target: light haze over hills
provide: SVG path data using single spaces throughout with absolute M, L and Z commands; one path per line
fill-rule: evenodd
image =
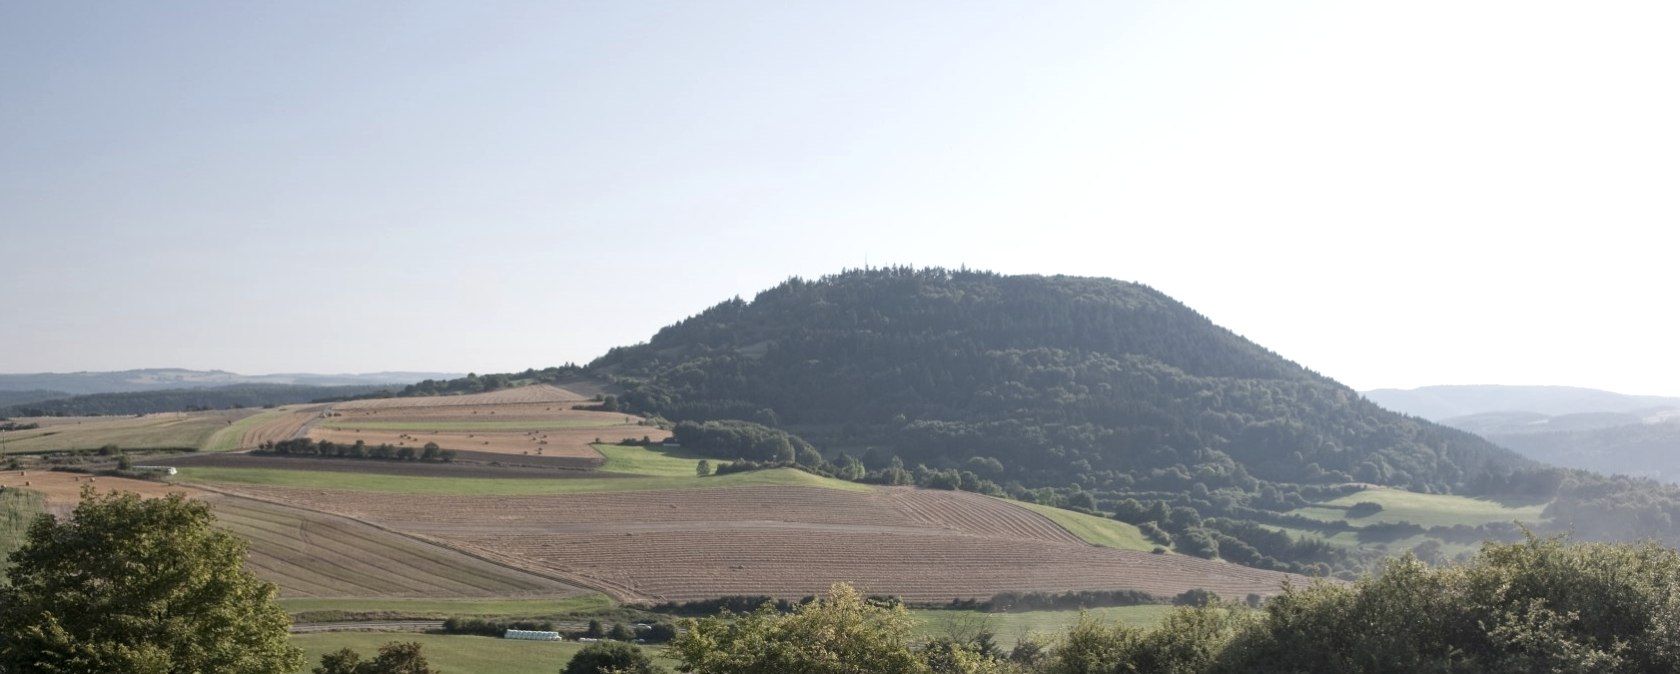
M 1680 398 L 1629 395 L 1590 389 L 1555 386 L 1435 386 L 1406 391 L 1388 389 L 1363 392 L 1366 397 L 1379 405 L 1480 435 L 1492 442 L 1544 463 L 1593 471 L 1680 481 Z
M 1630 395 L 1594 389 L 1565 386 L 1471 385 L 1444 385 L 1405 390 L 1397 389 L 1380 389 L 1364 391 L 1364 395 L 1373 402 L 1392 410 L 1436 421 L 1471 415 L 1499 412 L 1525 412 L 1546 415 L 1562 415 L 1592 413 L 1630 413 L 1650 408 L 1680 407 L 1680 398 L 1643 395 Z
M 405 385 L 428 379 L 442 379 L 461 376 L 457 374 L 430 372 L 383 372 L 352 374 L 319 374 L 295 373 L 256 375 L 245 375 L 219 370 L 204 371 L 175 368 L 151 368 L 109 372 L 0 374 L 0 392 L 32 392 L 77 395 L 215 387 L 245 384 L 283 384 L 313 386 Z

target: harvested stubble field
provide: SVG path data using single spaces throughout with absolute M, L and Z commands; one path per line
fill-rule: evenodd
M 238 429 L 239 437 L 231 443 L 226 440 L 226 436 L 217 436 L 207 449 L 214 451 L 225 449 L 246 449 L 255 448 L 266 442 L 276 442 L 297 438 L 310 424 L 321 421 L 323 412 L 330 406 L 321 404 L 289 406 L 267 411 L 254 418 L 241 421 L 245 426 Z
M 534 385 L 469 395 L 391 398 L 350 401 L 336 405 L 335 409 L 342 411 L 376 410 L 391 411 L 407 408 L 463 407 L 518 404 L 565 404 L 568 409 L 571 405 L 589 402 L 588 397 L 569 390 L 550 385 Z
M 86 487 L 93 487 L 98 494 L 113 491 L 135 492 L 145 498 L 160 497 L 170 493 L 182 493 L 190 497 L 196 497 L 205 494 L 201 490 L 179 485 L 115 477 L 100 476 L 96 477 L 78 473 L 56 471 L 31 470 L 27 471 L 0 471 L 0 486 L 8 490 L 16 488 L 37 492 L 43 497 L 49 510 L 63 512 L 81 501 L 81 491 Z
M 490 465 L 490 461 L 501 457 L 497 455 L 475 455 L 464 451 L 457 462 L 432 462 L 366 459 L 321 458 L 302 456 L 280 456 L 245 453 L 208 453 L 171 457 L 169 463 L 191 473 L 195 469 L 277 470 L 419 477 L 522 479 L 538 480 L 556 479 L 581 480 L 621 477 L 617 475 L 580 470 L 587 465 L 565 465 L 547 468 L 534 468 L 528 465 Z
M 66 417 L 58 418 L 30 418 L 22 420 L 41 425 L 34 429 L 0 432 L 0 453 L 34 453 L 98 449 L 110 443 L 126 450 L 141 449 L 197 449 L 206 445 L 214 435 L 240 420 L 257 413 L 251 410 L 221 411 L 153 414 L 141 416 Z
M 849 581 L 869 593 L 894 594 L 919 602 L 988 596 L 1006 590 L 1136 589 L 1167 596 L 1200 587 L 1228 596 L 1277 593 L 1286 575 L 1211 561 L 1091 546 L 1042 515 L 1001 500 L 962 492 L 904 489 L 848 491 L 807 487 L 753 487 L 495 498 L 346 492 L 274 487 L 237 487 L 239 491 L 308 508 L 364 519 L 527 569 L 560 575 L 627 601 L 699 599 L 731 594 L 763 594 L 792 598 L 823 592 L 832 582 Z
M 435 442 L 440 448 L 504 456 L 517 456 L 536 463 L 556 463 L 551 459 L 562 459 L 560 465 L 598 466 L 603 459 L 590 445 L 598 441 L 616 441 L 626 437 L 647 437 L 656 441 L 670 436 L 670 432 L 642 424 L 638 418 L 616 413 L 575 410 L 573 406 L 586 401 L 585 397 L 546 384 L 471 395 L 354 401 L 333 407 L 331 415 L 310 429 L 309 438 L 347 444 L 360 441 L 370 445 L 388 444 L 397 447 L 419 447 Z
M 204 498 L 212 504 L 219 526 L 251 542 L 247 565 L 253 572 L 279 586 L 283 597 L 415 597 L 438 598 L 515 598 L 572 596 L 584 590 L 549 578 L 521 572 L 342 517 L 222 495 L 209 495 Z

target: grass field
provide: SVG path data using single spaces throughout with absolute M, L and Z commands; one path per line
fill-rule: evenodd
M 200 448 L 203 451 L 219 452 L 241 449 L 241 441 L 247 432 L 263 424 L 283 418 L 292 412 L 287 408 L 276 408 L 248 416 L 218 430 L 208 438 Z
M 141 416 L 61 418 L 37 420 L 42 426 L 32 430 L 0 432 L 0 453 L 34 453 L 98 449 L 110 443 L 124 450 L 143 449 L 197 449 L 206 445 L 212 436 L 230 427 L 231 423 L 253 414 L 250 410 L 157 414 Z
M 1147 539 L 1135 525 L 1054 507 L 1014 501 L 1010 502 L 1027 508 L 1047 517 L 1083 540 L 1097 546 L 1126 550 L 1151 551 L 1158 545 Z
M 664 477 L 696 477 L 696 469 L 701 457 L 678 449 L 602 444 L 597 444 L 593 447 L 607 459 L 601 470 L 608 472 Z
M 811 486 L 854 492 L 870 492 L 870 486 L 817 476 L 793 469 L 777 469 L 699 478 L 691 474 L 685 477 L 657 477 L 548 480 L 509 480 L 489 478 L 454 478 L 403 476 L 360 473 L 271 469 L 183 467 L 176 477 L 184 483 L 245 484 L 363 492 L 482 496 L 550 495 L 688 489 L 709 489 L 746 486 Z
M 426 598 L 370 598 L 356 599 L 282 598 L 278 603 L 291 614 L 334 612 L 353 614 L 381 613 L 413 619 L 441 619 L 453 616 L 494 616 L 516 618 L 548 618 L 571 615 L 600 613 L 614 608 L 616 604 L 600 593 L 548 599 L 448 599 Z
M 1077 621 L 1082 611 L 1078 610 L 1001 613 L 931 609 L 912 610 L 913 617 L 920 622 L 916 632 L 927 639 L 945 636 L 960 637 L 974 634 L 980 628 L 991 632 L 999 643 L 1010 647 L 1029 635 L 1053 638 L 1062 634 Z M 1174 607 L 1154 604 L 1146 605 L 1087 609 L 1092 616 L 1139 627 L 1153 627 Z
M 37 515 L 45 511 L 45 501 L 41 494 L 30 490 L 12 488 L 0 493 L 0 573 L 9 568 L 8 558 L 11 553 L 20 547 L 26 536 L 29 527 Z
M 424 656 L 432 667 L 447 674 L 554 674 L 562 670 L 571 657 L 586 645 L 574 642 L 549 642 L 521 641 L 479 636 L 364 632 L 334 632 L 330 633 L 293 635 L 292 643 L 304 649 L 307 660 L 306 666 L 297 672 L 304 674 L 319 664 L 321 655 L 347 647 L 358 651 L 366 661 L 375 655 L 379 647 L 393 641 L 421 643 Z M 661 657 L 661 647 L 653 647 L 645 649 L 661 664 L 673 668 L 677 662 Z
M 1320 520 L 1329 521 L 1347 519 L 1346 508 L 1360 502 L 1374 502 L 1384 506 L 1382 511 L 1370 516 L 1349 520 L 1355 526 L 1381 523 L 1408 522 L 1425 527 L 1437 526 L 1470 525 L 1517 521 L 1539 522 L 1546 504 L 1509 507 L 1494 501 L 1451 495 L 1423 494 L 1389 488 L 1377 488 L 1365 490 L 1327 502 L 1298 509 L 1292 513 Z

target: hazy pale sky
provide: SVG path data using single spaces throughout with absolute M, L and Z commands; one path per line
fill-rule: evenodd
M 243 372 L 416 370 L 505 371 L 587 360 L 730 297 L 871 262 L 1100 276 L 1145 282 L 1285 356 L 1360 389 L 1454 383 L 1563 384 L 1678 395 L 1676 225 L 1680 223 L 1680 5 L 1672 2 L 1290 2 L 427 2 L 378 2 L 9 2 L 0 9 L 0 373 L 190 366 Z

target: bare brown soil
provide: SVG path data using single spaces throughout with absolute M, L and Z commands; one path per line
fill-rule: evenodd
M 204 498 L 212 504 L 218 526 L 251 542 L 246 568 L 278 586 L 285 597 L 458 597 L 462 598 L 564 596 L 584 592 L 579 588 L 542 576 L 523 572 L 341 517 L 212 493 Z
M 277 469 L 432 477 L 535 479 L 593 479 L 623 477 L 616 474 L 585 472 L 586 466 L 535 466 L 489 465 L 487 460 L 498 457 L 465 452 L 458 461 L 453 463 L 261 455 L 244 453 L 225 453 L 182 455 L 170 458 L 167 463 L 180 467 L 205 467 Z
M 660 440 L 669 437 L 671 432 L 643 424 L 639 418 L 622 414 L 572 409 L 581 399 L 574 398 L 560 402 L 497 402 L 512 393 L 541 388 L 534 394 L 561 397 L 574 395 L 545 385 L 479 395 L 364 401 L 334 407 L 327 418 L 321 419 L 309 430 L 308 437 L 346 444 L 361 441 L 370 445 L 388 444 L 394 447 L 421 447 L 432 442 L 444 449 L 531 458 L 532 463 L 543 464 L 599 466 L 605 459 L 590 446 L 596 441 L 617 442 L 627 437 Z M 383 406 L 359 405 L 373 402 L 394 404 Z M 460 401 L 469 399 L 480 401 L 461 405 Z M 558 462 L 546 461 L 543 457 L 564 459 Z
M 588 401 L 591 397 L 551 385 L 534 385 L 469 395 L 393 398 L 352 401 L 335 405 L 335 409 L 343 411 L 376 409 L 389 410 L 413 407 L 429 407 L 495 405 L 530 403 L 565 403 L 576 404 Z
M 201 496 L 204 491 L 182 486 L 116 477 L 94 476 L 68 472 L 36 470 L 22 471 L 0 471 L 0 488 L 20 488 L 41 492 L 49 507 L 71 507 L 80 502 L 83 488 L 91 486 L 99 493 L 114 491 L 134 492 L 146 498 L 160 497 L 170 493 L 181 493 L 191 496 Z
M 368 494 L 241 485 L 238 491 L 369 521 L 422 536 L 518 567 L 567 577 L 625 600 L 688 600 L 731 594 L 765 594 L 790 598 L 819 593 L 838 580 L 853 583 L 865 590 L 924 602 L 987 596 L 1006 590 L 1132 589 L 1168 595 L 1202 587 L 1226 596 L 1277 594 L 1286 574 L 1191 558 L 1092 547 L 1038 514 L 1000 500 L 959 492 L 895 489 L 858 493 L 810 487 L 744 487 L 725 489 L 513 497 Z

